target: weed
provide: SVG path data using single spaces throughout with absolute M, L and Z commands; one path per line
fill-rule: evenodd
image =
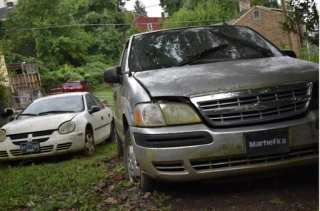
M 285 205 L 287 204 L 278 197 L 275 197 L 269 201 L 270 203 L 281 207 L 287 206 Z
M 153 199 L 155 203 L 161 210 L 166 211 L 170 211 L 171 209 L 171 205 L 168 207 L 164 207 L 164 203 L 165 201 L 170 199 L 171 197 L 162 193 L 157 193 L 155 190 L 153 194 Z

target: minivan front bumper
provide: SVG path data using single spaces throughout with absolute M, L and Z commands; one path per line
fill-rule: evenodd
M 130 127 L 131 137 L 133 141 L 133 145 L 136 158 L 142 171 L 149 176 L 155 179 L 167 181 L 187 181 L 211 179 L 250 173 L 280 169 L 288 167 L 312 165 L 318 163 L 318 154 L 319 132 L 315 125 L 318 120 L 318 110 L 311 110 L 303 118 L 292 120 L 282 121 L 265 124 L 228 128 L 210 128 L 203 124 L 180 126 L 176 126 L 157 128 L 144 128 Z M 247 134 L 261 132 L 273 132 L 271 131 L 284 130 L 288 131 L 288 138 L 289 142 L 288 151 L 273 153 L 253 155 L 249 155 L 245 138 Z

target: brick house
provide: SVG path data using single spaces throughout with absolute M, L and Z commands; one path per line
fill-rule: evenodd
M 148 17 L 141 15 L 140 14 L 132 23 L 132 25 L 135 26 L 139 27 L 140 31 L 140 32 L 144 32 L 156 30 L 161 30 L 162 28 L 161 24 L 164 20 L 164 18 L 162 17 Z
M 260 6 L 256 6 L 250 7 L 250 0 L 239 0 L 240 13 L 238 18 L 227 23 L 229 24 L 236 25 L 240 25 L 247 26 L 253 29 L 265 37 L 280 49 L 290 48 L 288 34 L 283 32 L 280 27 L 280 22 L 284 22 L 284 17 L 283 13 L 281 9 L 268 8 Z M 297 34 L 291 33 L 292 47 L 296 54 L 299 54 L 301 49 L 301 37 Z M 301 29 L 303 27 L 298 27 Z

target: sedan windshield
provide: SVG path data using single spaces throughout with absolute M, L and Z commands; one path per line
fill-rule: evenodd
M 67 96 L 48 99 L 37 101 L 29 105 L 18 117 L 18 119 L 27 118 L 37 116 L 47 115 L 51 114 L 72 113 L 80 112 L 84 110 L 84 105 L 82 96 L 69 96 L 65 95 Z
M 230 60 L 249 59 L 279 56 L 283 54 L 275 47 L 258 34 L 249 28 L 238 26 L 209 26 L 207 27 L 189 28 L 175 29 L 137 35 L 133 38 L 129 60 L 129 67 L 132 72 L 165 68 L 177 66 L 226 61 Z

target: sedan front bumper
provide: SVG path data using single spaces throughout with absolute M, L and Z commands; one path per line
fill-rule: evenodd
M 73 133 L 63 135 L 58 133 L 58 131 L 54 131 L 51 135 L 47 135 L 42 137 L 40 136 L 32 140 L 32 142 L 39 142 L 39 152 L 35 152 L 30 154 L 22 154 L 20 146 L 21 143 L 25 143 L 27 141 L 24 139 L 17 139 L 13 140 L 8 136 L 5 141 L 0 143 L 0 161 L 11 161 L 29 159 L 52 156 L 75 152 L 83 150 L 85 141 L 84 133 L 76 132 L 71 132 Z
M 137 160 L 142 171 L 154 179 L 169 181 L 186 181 L 211 179 L 250 173 L 294 167 L 295 166 L 304 166 L 318 163 L 318 152 L 319 134 L 318 130 L 315 126 L 316 119 L 318 118 L 318 111 L 310 111 L 306 116 L 300 119 L 291 120 L 260 125 L 218 129 L 212 129 L 203 124 L 157 128 L 142 128 L 130 127 L 134 150 Z M 272 153 L 261 155 L 249 156 L 245 139 L 245 135 L 249 133 L 272 131 L 278 130 L 283 129 L 288 130 L 289 140 L 289 151 L 273 154 Z M 204 140 L 208 133 L 211 138 Z M 189 139 L 184 135 L 189 133 Z M 196 139 L 204 142 L 196 142 Z

